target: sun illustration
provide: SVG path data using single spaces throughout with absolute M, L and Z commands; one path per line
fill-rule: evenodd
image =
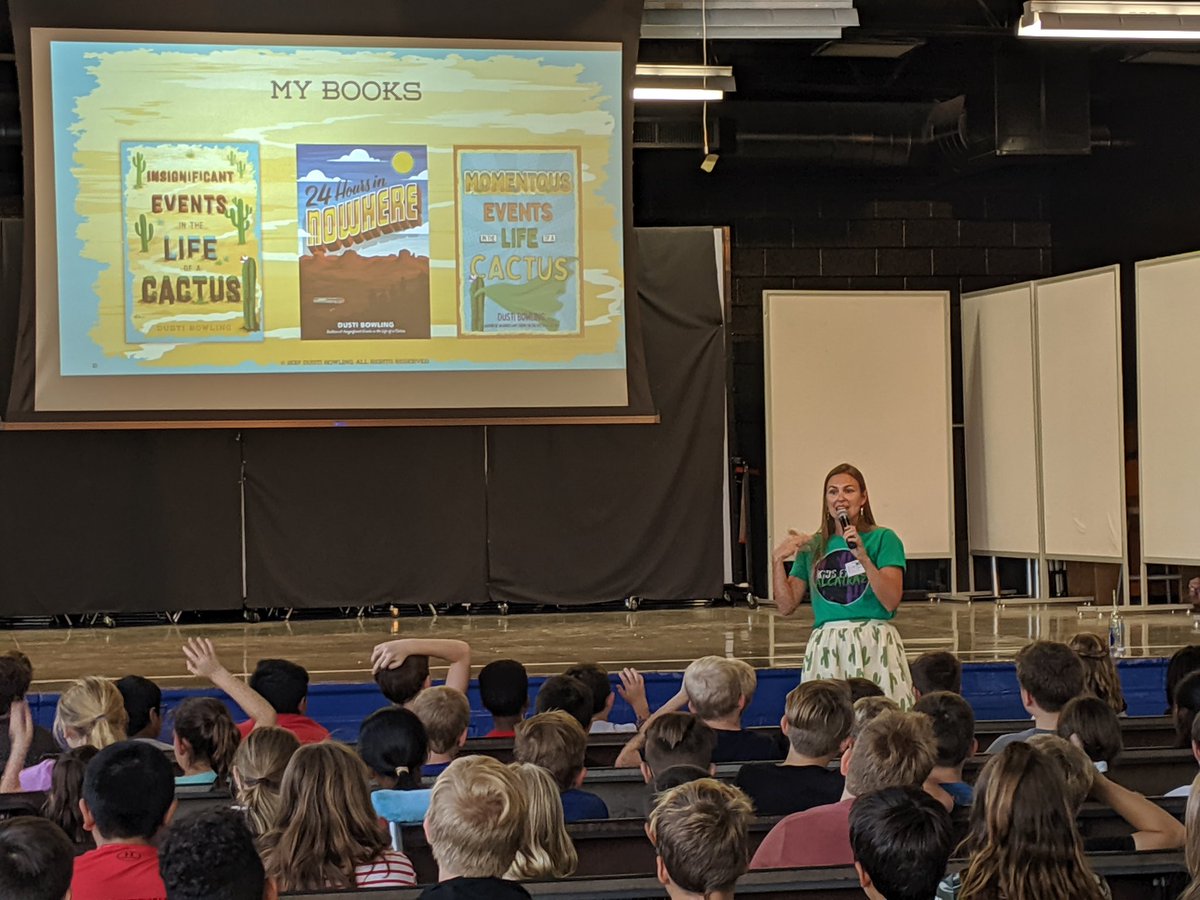
M 414 164 L 413 156 L 408 151 L 399 151 L 393 155 L 391 162 L 393 168 L 399 175 L 405 175 L 412 171 Z

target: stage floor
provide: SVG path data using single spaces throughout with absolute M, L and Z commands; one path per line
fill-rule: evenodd
M 249 672 L 262 657 L 287 657 L 307 667 L 314 681 L 367 681 L 372 646 L 393 637 L 459 638 L 471 643 L 475 669 L 496 658 L 519 658 L 533 675 L 552 674 L 581 660 L 596 661 L 611 669 L 630 664 L 647 671 L 682 670 L 691 660 L 706 654 L 735 655 L 758 667 L 798 667 L 812 626 L 811 609 L 805 606 L 791 619 L 780 618 L 766 605 L 758 609 L 709 607 L 499 615 L 492 612 L 467 615 L 420 616 L 409 610 L 399 619 L 378 618 L 213 625 L 149 626 L 0 631 L 0 649 L 21 648 L 35 665 L 35 691 L 54 690 L 82 673 L 114 677 L 139 673 L 167 687 L 188 687 L 200 684 L 186 672 L 180 648 L 187 636 L 211 637 L 225 665 L 237 674 Z M 961 603 L 908 601 L 895 620 L 911 657 L 930 649 L 949 649 L 968 662 L 1012 660 L 1019 647 L 1036 638 L 1064 640 L 1080 630 L 1107 634 L 1108 620 L 1094 612 L 1077 613 L 1074 604 L 1000 608 L 990 602 Z M 1200 620 L 1185 610 L 1127 614 L 1129 657 L 1165 657 L 1184 644 L 1200 642 Z

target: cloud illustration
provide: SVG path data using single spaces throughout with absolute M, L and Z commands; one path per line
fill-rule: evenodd
M 327 176 L 324 172 L 319 169 L 312 169 L 305 175 L 298 179 L 299 182 L 340 182 L 344 180 L 340 177 L 333 177 Z
M 329 162 L 340 163 L 375 162 L 383 162 L 383 160 L 374 158 L 365 149 L 357 148 L 340 157 L 329 160 Z

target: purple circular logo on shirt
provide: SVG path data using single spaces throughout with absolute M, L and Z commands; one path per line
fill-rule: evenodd
M 868 588 L 868 579 L 861 565 L 848 549 L 835 549 L 825 554 L 814 568 L 814 589 L 827 601 L 841 605 L 849 605 L 859 600 Z

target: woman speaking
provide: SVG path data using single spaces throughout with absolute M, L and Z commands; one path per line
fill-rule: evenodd
M 808 642 L 803 665 L 803 679 L 864 677 L 878 685 L 886 694 L 907 709 L 913 702 L 911 675 L 898 631 L 890 623 L 901 601 L 906 560 L 903 545 L 893 530 L 875 524 L 864 478 L 857 468 L 846 463 L 834 467 L 824 480 L 820 530 L 811 535 L 792 532 L 774 550 L 772 560 L 773 591 L 779 614 L 789 615 L 797 609 L 806 593 L 810 593 L 815 615 L 815 627 Z

